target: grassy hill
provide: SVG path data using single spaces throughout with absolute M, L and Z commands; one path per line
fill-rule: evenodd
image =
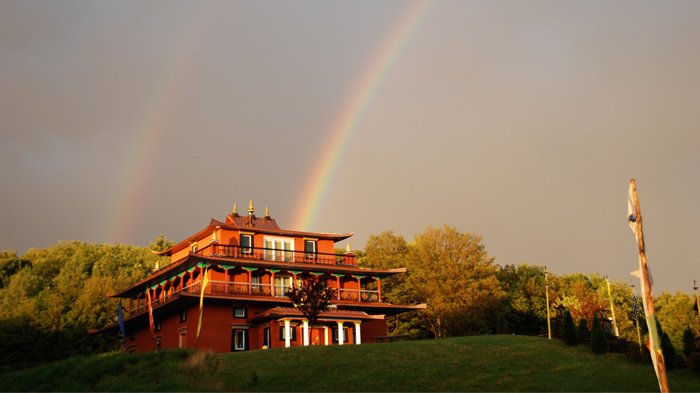
M 77 357 L 35 368 L 0 374 L 0 389 L 4 391 L 245 391 L 659 391 L 651 364 L 637 364 L 620 355 L 595 356 L 587 347 L 566 348 L 560 341 L 520 336 L 473 336 L 439 340 L 412 341 L 355 346 L 294 348 L 226 354 L 210 354 L 187 351 L 167 351 L 140 355 L 108 354 L 92 357 Z M 700 376 L 687 370 L 669 373 L 671 391 L 700 391 Z

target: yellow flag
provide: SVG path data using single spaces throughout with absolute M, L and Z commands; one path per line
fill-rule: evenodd
M 204 297 L 205 289 L 208 284 L 209 280 L 207 275 L 207 271 L 206 268 L 203 274 L 203 275 L 201 291 L 200 300 L 200 308 L 198 324 L 196 338 L 198 339 L 201 330 L 203 313 L 203 305 L 204 305 L 203 301 Z

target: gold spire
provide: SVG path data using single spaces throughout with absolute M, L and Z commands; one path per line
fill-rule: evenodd
M 232 215 L 235 216 L 238 214 L 237 209 L 236 203 L 234 201 L 233 206 Z
M 265 217 L 268 218 L 270 217 L 269 211 L 269 207 L 266 207 L 265 212 Z
M 250 214 L 254 214 L 254 206 L 253 201 L 254 200 L 250 199 L 248 210 L 249 215 Z
M 346 247 L 346 253 L 348 253 L 352 252 L 351 248 L 351 244 L 349 242 Z

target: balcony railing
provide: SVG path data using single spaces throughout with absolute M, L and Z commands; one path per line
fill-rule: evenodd
M 379 291 L 373 290 L 342 289 L 340 289 L 339 294 L 339 299 L 341 300 L 355 302 L 379 302 Z
M 338 266 L 356 266 L 356 259 L 355 255 L 349 254 L 337 254 L 314 252 L 285 250 L 280 249 L 253 247 L 244 247 L 212 243 L 202 248 L 195 252 L 201 255 L 235 259 L 239 259 L 257 261 L 270 261 L 290 263 Z
M 222 281 L 209 281 L 204 293 L 210 296 L 243 296 L 284 298 L 291 286 L 278 284 L 274 286 L 270 284 L 241 282 L 235 281 L 226 282 Z M 350 302 L 373 303 L 379 302 L 379 291 L 373 290 L 341 289 L 338 293 L 338 300 Z M 201 282 L 198 281 L 184 288 L 162 296 L 151 301 L 154 308 L 172 301 L 180 297 L 181 292 L 199 296 L 201 293 Z M 144 302 L 126 311 L 126 315 L 130 317 L 135 316 L 148 311 L 148 304 Z

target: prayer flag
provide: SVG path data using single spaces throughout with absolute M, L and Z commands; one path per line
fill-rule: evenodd
M 154 321 L 153 314 L 152 301 L 150 292 L 150 288 L 146 290 L 147 298 L 148 313 L 149 319 L 149 324 L 152 335 L 153 337 L 154 333 Z
M 209 280 L 207 276 L 207 270 L 205 270 L 203 274 L 202 285 L 201 289 L 200 302 L 200 308 L 198 324 L 196 338 L 198 339 L 201 330 L 203 313 L 203 301 L 204 297 L 205 289 L 208 284 Z

